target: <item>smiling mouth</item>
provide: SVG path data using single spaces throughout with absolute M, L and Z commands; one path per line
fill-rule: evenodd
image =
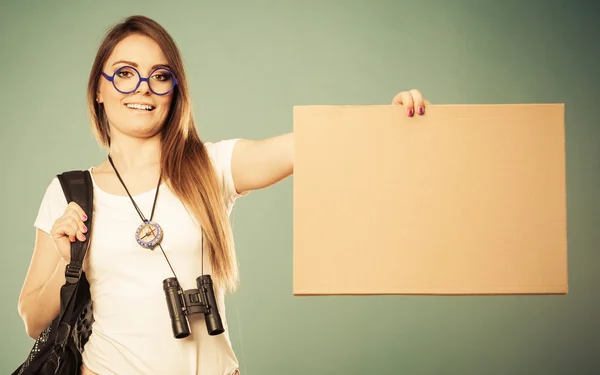
M 136 104 L 126 104 L 126 108 L 127 107 L 130 109 L 142 111 L 151 111 L 155 109 L 155 107 L 150 105 Z

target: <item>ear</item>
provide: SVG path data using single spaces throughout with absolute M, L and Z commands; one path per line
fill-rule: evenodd
M 103 100 L 102 95 L 100 91 L 99 90 L 96 97 L 96 101 L 99 103 L 103 103 Z

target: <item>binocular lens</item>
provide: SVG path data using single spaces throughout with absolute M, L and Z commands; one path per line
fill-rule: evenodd
M 212 314 L 207 314 L 205 317 L 208 333 L 210 336 L 218 335 L 224 332 L 224 328 L 221 321 L 220 316 L 218 317 L 213 316 L 218 314 L 219 313 L 215 314 L 210 313 Z
M 212 279 L 210 275 L 203 275 L 197 278 L 197 283 L 198 289 L 205 305 L 208 309 L 207 313 L 205 313 L 205 320 L 208 332 L 211 336 L 220 334 L 224 332 L 222 321 L 218 308 L 214 292 Z
M 171 320 L 172 328 L 175 338 L 184 338 L 190 335 L 190 331 L 189 326 L 185 315 L 183 311 L 180 295 L 180 291 L 181 289 L 176 278 L 168 278 L 163 281 L 163 287 Z

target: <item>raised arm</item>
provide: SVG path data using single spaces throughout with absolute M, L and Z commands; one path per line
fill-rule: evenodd
M 238 193 L 264 188 L 272 185 L 284 179 L 293 173 L 293 164 L 294 144 L 293 133 L 289 133 L 261 140 L 250 140 L 242 139 L 237 142 L 232 155 L 232 173 L 235 186 Z
M 270 186 L 284 179 L 292 174 L 294 169 L 294 144 L 293 133 L 284 134 L 260 140 L 252 140 L 242 139 L 237 142 L 233 152 L 232 161 L 232 173 L 235 186 L 238 193 L 265 188 Z M 425 114 L 425 107 L 429 102 L 424 100 L 420 90 L 411 90 L 398 93 L 392 100 L 392 105 L 403 105 L 406 111 L 406 115 L 410 117 Z

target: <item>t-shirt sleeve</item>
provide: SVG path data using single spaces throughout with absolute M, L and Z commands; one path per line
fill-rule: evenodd
M 67 206 L 67 202 L 62 189 L 60 182 L 56 176 L 48 186 L 39 207 L 37 216 L 34 222 L 34 226 L 47 233 L 49 233 L 56 220 L 62 216 Z
M 233 152 L 235 145 L 239 139 L 229 139 L 216 142 L 205 142 L 204 144 L 211 159 L 226 202 L 231 205 L 235 202 L 236 199 L 249 193 L 248 191 L 242 192 L 237 192 L 234 184 L 231 165 Z

